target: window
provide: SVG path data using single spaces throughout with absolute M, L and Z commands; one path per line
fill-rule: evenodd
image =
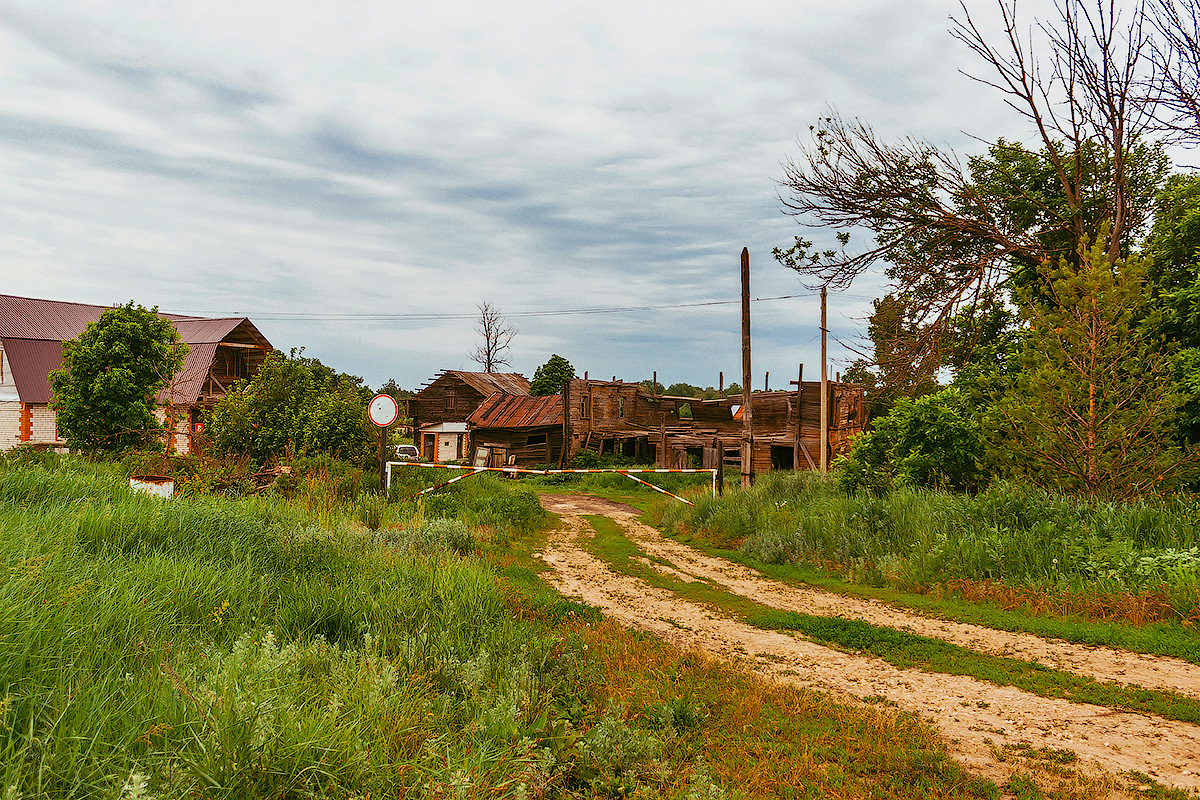
M 585 419 L 589 419 L 589 398 L 585 395 L 581 400 L 580 410 L 581 418 Z
M 531 434 L 527 440 L 527 445 L 544 445 L 547 440 L 546 434 Z
M 457 394 L 455 389 L 449 389 L 444 393 L 445 403 L 445 409 L 448 413 L 456 409 Z
M 618 403 L 618 414 L 622 419 L 625 415 L 625 398 L 619 398 Z

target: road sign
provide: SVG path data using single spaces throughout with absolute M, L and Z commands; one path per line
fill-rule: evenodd
M 373 397 L 368 407 L 368 415 L 371 422 L 380 427 L 387 427 L 394 423 L 398 417 L 398 402 L 390 395 L 381 392 Z

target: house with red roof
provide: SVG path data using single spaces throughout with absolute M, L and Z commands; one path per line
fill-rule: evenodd
M 61 449 L 66 447 L 56 427 L 49 373 L 62 365 L 62 342 L 76 338 L 89 323 L 95 322 L 108 307 L 75 303 L 0 295 L 0 451 L 24 444 Z M 169 448 L 185 454 L 192 452 L 194 435 L 203 429 L 203 411 L 212 408 L 236 381 L 253 376 L 273 347 L 247 317 L 207 318 L 159 313 L 160 317 L 170 320 L 189 347 L 184 366 L 158 396 L 159 417 L 169 425 Z

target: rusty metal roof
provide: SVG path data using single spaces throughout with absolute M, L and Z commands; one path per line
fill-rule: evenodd
M 62 345 L 60 341 L 31 339 L 17 339 L 1 338 L 3 349 L 21 400 L 28 403 L 48 403 L 53 395 L 48 378 L 49 371 L 60 368 L 62 361 Z
M 159 403 L 193 404 L 198 401 L 205 382 L 213 362 L 218 344 L 217 342 L 206 342 L 195 344 L 190 344 L 183 368 L 175 377 L 172 383 L 159 392 L 156 398 Z
M 529 395 L 529 383 L 520 373 L 492 373 L 480 372 L 446 371 L 455 375 L 485 396 L 498 392 L 514 395 Z
M 554 426 L 563 424 L 563 404 L 561 395 L 540 396 L 514 395 L 498 392 L 490 395 L 467 420 L 474 427 L 491 429 Z

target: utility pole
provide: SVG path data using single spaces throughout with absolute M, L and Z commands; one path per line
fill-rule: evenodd
M 753 429 L 751 395 L 751 346 L 750 323 L 750 272 L 748 248 L 743 248 L 741 255 L 742 322 L 743 392 L 743 429 L 741 447 L 741 483 L 743 489 L 749 489 L 753 480 L 752 466 L 753 450 Z
M 827 287 L 822 285 L 821 292 L 820 332 L 821 342 L 821 360 L 820 437 L 820 470 L 822 474 L 827 473 L 828 465 L 828 432 L 829 392 L 827 366 Z
M 803 377 L 803 364 L 801 363 L 799 368 L 797 381 L 793 382 L 796 387 L 796 401 L 795 438 L 793 452 L 793 470 L 798 471 L 800 467 L 801 444 L 802 428 L 802 405 L 803 391 L 802 387 Z

